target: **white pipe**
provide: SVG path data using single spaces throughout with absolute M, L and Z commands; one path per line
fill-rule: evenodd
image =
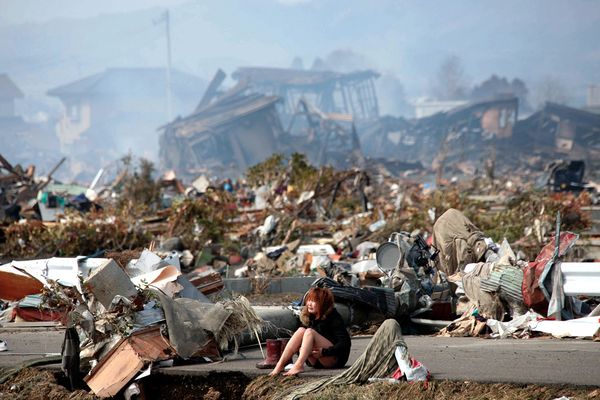
M 560 265 L 563 278 L 563 288 L 565 296 L 575 296 L 579 295 L 594 296 L 600 296 L 600 262 L 562 262 Z
M 97 184 L 104 172 L 104 168 L 100 168 L 95 177 L 90 185 L 89 189 L 91 189 L 93 190 Z

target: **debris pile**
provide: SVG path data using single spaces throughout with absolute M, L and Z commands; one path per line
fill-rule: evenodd
M 246 278 L 255 293 L 264 293 L 277 278 L 311 277 L 313 286 L 331 287 L 337 307 L 348 327 L 368 327 L 388 319 L 399 321 L 405 329 L 442 329 L 440 334 L 454 336 L 522 337 L 535 334 L 597 338 L 600 327 L 597 321 L 600 269 L 574 242 L 593 223 L 586 209 L 592 201 L 590 191 L 546 193 L 516 179 L 512 185 L 500 185 L 497 178 L 486 181 L 453 181 L 437 187 L 405 177 L 396 178 L 379 169 L 337 170 L 331 167 L 314 167 L 303 154 L 293 153 L 289 156 L 278 154 L 248 168 L 244 180 L 216 180 L 200 174 L 188 188 L 172 171 L 155 181 L 150 163 L 142 161 L 137 169 L 130 158 L 112 182 L 80 189 L 92 207 L 56 207 L 51 221 L 41 213 L 16 212 L 14 221 L 5 220 L 1 228 L 0 253 L 8 261 L 0 266 L 0 298 L 8 303 L 2 321 L 57 321 L 68 327 L 63 352 L 65 370 L 70 378 L 81 365 L 91 366 L 85 381 L 98 397 L 111 397 L 135 384 L 134 379 L 151 373 L 153 368 L 184 360 L 206 363 L 222 359 L 225 352 L 236 352 L 242 340 L 263 341 L 270 319 L 279 320 L 277 329 L 294 330 L 302 300 L 272 319 L 241 297 L 228 297 L 223 289 L 230 279 Z M 43 192 L 51 188 L 54 197 L 60 185 L 46 182 L 45 187 L 31 186 L 23 200 L 31 207 L 44 203 Z M 17 193 L 25 180 L 34 186 L 35 179 L 10 171 L 2 193 Z
M 63 368 L 74 388 L 80 385 L 77 381 L 80 368 L 92 367 L 84 381 L 98 397 L 110 397 L 116 395 L 141 373 L 145 376 L 151 372 L 152 366 L 171 365 L 174 359 L 195 360 L 201 362 L 221 360 L 223 351 L 237 351 L 242 334 L 249 331 L 257 340 L 265 324 L 244 297 L 213 302 L 182 275 L 178 257 L 173 255 L 162 258 L 152 251 L 144 250 L 138 258 L 130 261 L 124 269 L 112 259 L 98 258 L 58 258 L 12 262 L 1 267 L 2 282 L 7 284 L 0 287 L 0 298 L 14 300 L 10 305 L 12 312 L 5 313 L 7 321 L 17 318 L 26 321 L 61 321 L 67 328 L 63 350 Z
M 496 338 L 517 337 L 527 337 L 542 333 L 558 337 L 583 337 L 598 340 L 600 336 L 600 325 L 597 318 L 599 291 L 589 282 L 595 282 L 600 275 L 597 262 L 573 262 L 570 252 L 579 236 L 571 232 L 560 232 L 560 215 L 558 213 L 555 234 L 532 262 L 516 255 L 506 240 L 492 252 L 489 246 L 485 252 L 477 250 L 477 244 L 473 244 L 468 255 L 475 257 L 463 261 L 460 268 L 448 278 L 457 288 L 455 292 L 464 308 L 462 315 L 439 332 L 444 336 L 470 336 L 489 335 Z
M 433 173 L 440 184 L 448 174 L 472 179 L 482 175 L 491 180 L 500 176 L 527 176 L 532 180 L 541 175 L 549 160 L 581 160 L 597 170 L 596 139 L 600 124 L 598 115 L 588 111 L 551 103 L 527 117 L 519 119 L 519 98 L 503 96 L 476 101 L 425 117 L 409 119 L 380 115 L 374 82 L 380 75 L 370 70 L 345 73 L 274 68 L 241 67 L 231 75 L 237 83 L 231 88 L 222 88 L 226 75 L 222 70 L 218 70 L 195 110 L 189 115 L 177 118 L 161 128 L 160 147 L 161 169 L 172 169 L 182 178 L 193 179 L 202 173 L 223 178 L 241 176 L 246 169 L 274 153 L 289 155 L 295 152 L 305 154 L 309 161 L 317 166 L 332 165 L 337 168 L 366 167 L 370 164 L 398 176 L 407 173 Z

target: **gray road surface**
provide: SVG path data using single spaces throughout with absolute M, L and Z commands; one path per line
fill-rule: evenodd
M 541 338 L 533 339 L 508 339 L 500 340 L 472 338 L 449 338 L 422 336 L 407 336 L 406 340 L 411 354 L 427 366 L 435 379 L 464 380 L 483 382 L 503 382 L 549 384 L 600 385 L 600 342 L 585 340 Z M 0 337 L 8 343 L 10 351 L 0 353 L 0 368 L 15 365 L 27 359 L 38 358 L 48 353 L 60 352 L 63 330 L 43 330 L 20 332 L 8 332 L 0 330 Z M 246 357 L 219 363 L 198 364 L 165 368 L 160 370 L 163 374 L 204 375 L 212 371 L 240 371 L 252 376 L 266 373 L 269 371 L 256 369 L 254 364 L 262 358 L 258 348 L 243 349 L 242 354 Z M 371 337 L 354 337 L 349 365 L 359 356 L 369 341 Z M 306 376 L 339 374 L 340 370 L 313 370 L 307 367 Z

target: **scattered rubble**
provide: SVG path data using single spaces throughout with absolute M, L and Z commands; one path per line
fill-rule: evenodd
M 91 189 L 82 186 L 78 204 L 89 202 L 90 207 L 66 207 L 75 202 L 65 194 L 65 208 L 48 200 L 62 189 L 56 182 L 37 187 L 33 175 L 15 174 L 16 168 L 7 164 L 3 193 L 18 193 L 26 177 L 30 185 L 19 200 L 9 197 L 11 204 L 29 204 L 10 218 L 5 218 L 0 229 L 0 255 L 6 262 L 0 266 L 0 297 L 3 301 L 3 321 L 59 321 L 72 332 L 65 356 L 65 372 L 78 354 L 81 368 L 90 372 L 84 380 L 96 396 L 108 397 L 123 393 L 138 378 L 176 362 L 215 362 L 237 352 L 240 344 L 258 343 L 296 329 L 303 294 L 289 300 L 289 308 L 270 309 L 224 290 L 229 279 L 246 278 L 256 299 L 276 278 L 314 277 L 313 285 L 332 288 L 337 307 L 350 330 L 374 329 L 385 319 L 398 320 L 405 329 L 443 328 L 439 334 L 452 336 L 525 337 L 540 334 L 597 339 L 600 332 L 597 320 L 586 318 L 597 307 L 599 292 L 577 284 L 568 269 L 583 267 L 589 279 L 597 279 L 595 257 L 573 251 L 575 240 L 593 224 L 587 209 L 593 201 L 591 191 L 545 192 L 515 178 L 514 186 L 500 185 L 499 179 L 449 182 L 437 187 L 367 169 L 337 170 L 331 167 L 314 167 L 302 154 L 276 154 L 249 168 L 243 180 L 195 179 L 188 188 L 173 172 L 153 180 L 151 163 L 143 161 L 136 167 L 130 158 L 113 181 Z M 55 209 L 53 218 L 45 218 L 40 203 Z

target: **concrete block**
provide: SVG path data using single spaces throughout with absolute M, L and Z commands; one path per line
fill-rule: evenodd
M 269 283 L 269 287 L 267 288 L 267 292 L 270 293 L 282 293 L 282 282 L 284 278 L 273 278 Z
M 280 293 L 305 293 L 317 277 L 285 277 L 283 278 L 272 278 L 267 289 L 267 293 L 273 294 Z M 232 292 L 243 294 L 251 293 L 252 290 L 251 279 L 247 278 L 228 278 L 223 280 L 225 288 Z
M 242 294 L 247 294 L 251 292 L 251 286 L 249 278 L 228 278 L 223 280 L 224 285 L 226 289 L 232 292 Z
M 312 277 L 290 277 L 281 279 L 281 293 L 305 293 L 309 289 L 311 284 L 318 278 L 316 277 Z

